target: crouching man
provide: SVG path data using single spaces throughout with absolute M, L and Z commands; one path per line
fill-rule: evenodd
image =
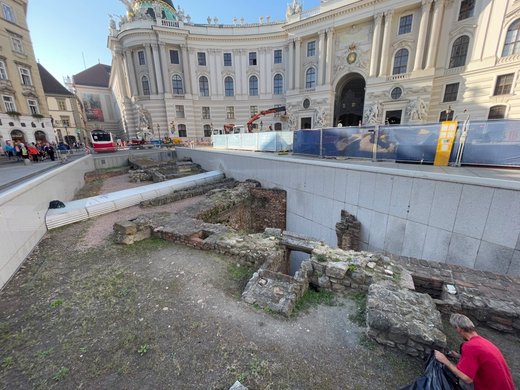
M 511 372 L 500 350 L 491 342 L 477 334 L 474 324 L 469 318 L 461 314 L 452 314 L 450 318 L 450 323 L 465 342 L 462 344 L 460 358 L 457 365 L 453 364 L 443 353 L 435 350 L 435 358 L 444 365 L 465 383 L 469 384 L 474 383 L 474 390 L 515 390 Z

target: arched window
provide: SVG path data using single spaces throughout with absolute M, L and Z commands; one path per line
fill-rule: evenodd
M 489 111 L 488 118 L 489 120 L 498 119 L 505 119 L 506 107 L 505 105 L 495 105 L 497 106 L 492 106 Z
M 402 48 L 395 53 L 394 60 L 393 70 L 392 75 L 407 73 L 407 67 L 409 55 L 409 53 L 408 49 L 404 48 Z
M 280 74 L 276 74 L 274 77 L 274 86 L 273 91 L 275 95 L 279 95 L 283 94 L 283 76 Z
M 204 133 L 204 137 L 211 137 L 212 134 L 211 125 L 207 124 L 206 123 L 203 127 Z
M 504 46 L 502 54 L 503 57 L 511 55 L 520 53 L 520 19 L 518 19 L 512 23 L 507 32 Z
M 180 75 L 174 75 L 172 78 L 172 86 L 173 94 L 178 95 L 182 95 L 184 94 L 183 85 L 183 81 Z
M 201 76 L 199 79 L 199 92 L 201 96 L 209 96 L 209 87 L 208 78 L 205 76 Z
M 179 124 L 178 127 L 178 131 L 179 137 L 180 137 L 184 138 L 187 137 L 187 133 L 186 126 L 185 124 Z
M 468 51 L 469 43 L 469 36 L 463 35 L 455 40 L 452 47 L 451 55 L 449 64 L 449 68 L 464 66 L 466 63 L 466 59 Z
M 252 96 L 258 96 L 258 78 L 254 75 L 249 78 L 249 95 Z M 231 95 L 225 95 L 228 96 L 233 96 Z
M 310 89 L 315 88 L 316 82 L 316 71 L 314 67 L 310 67 L 306 72 L 306 82 L 305 87 L 306 89 Z
M 150 88 L 148 78 L 147 76 L 143 76 L 141 80 L 142 85 L 143 95 L 150 95 Z
M 234 96 L 234 82 L 232 77 L 228 76 L 227 76 L 224 81 L 225 87 L 225 96 Z

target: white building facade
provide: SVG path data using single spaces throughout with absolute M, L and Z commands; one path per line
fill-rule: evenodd
M 114 55 L 110 83 L 121 110 L 125 131 L 131 138 L 139 131 L 144 113 L 148 127 L 156 136 L 204 137 L 210 135 L 212 128 L 220 128 L 229 123 L 244 124 L 257 112 L 277 106 L 286 106 L 286 114 L 266 115 L 256 122 L 256 130 L 285 130 L 381 123 L 432 123 L 451 118 L 494 119 L 520 119 L 519 77 L 520 61 L 520 0 L 324 0 L 314 9 L 304 10 L 297 0 L 288 7 L 285 22 L 276 22 L 266 19 L 254 24 L 236 20 L 229 26 L 208 18 L 207 24 L 192 23 L 182 10 L 176 10 L 170 0 L 135 0 L 128 3 L 127 16 L 121 19 L 118 26 L 111 20 L 108 45 Z

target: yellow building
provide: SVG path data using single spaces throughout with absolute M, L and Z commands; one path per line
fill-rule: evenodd
M 0 4 L 0 109 L 0 145 L 9 140 L 26 142 L 47 141 L 54 141 L 55 137 L 48 109 L 27 23 L 27 14 L 28 0 L 3 0 Z

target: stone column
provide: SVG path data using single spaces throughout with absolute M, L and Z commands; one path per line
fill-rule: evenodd
M 210 95 L 214 94 L 218 94 L 219 96 L 223 96 L 223 86 L 224 80 L 221 75 L 217 75 L 215 64 L 215 66 L 211 66 L 211 62 L 214 61 L 215 53 L 214 55 L 215 49 L 210 49 L 206 51 L 206 68 L 210 74 L 209 73 Z M 213 91 L 213 93 L 210 92 Z
M 326 71 L 325 84 L 330 85 L 332 78 L 333 71 L 334 55 L 334 30 L 331 28 L 327 30 L 327 42 L 326 65 Z
M 372 41 L 371 59 L 370 66 L 369 76 L 373 77 L 377 76 L 378 67 L 379 59 L 379 51 L 381 39 L 381 28 L 383 13 L 379 13 L 374 16 L 374 29 Z
M 119 78 L 121 87 L 121 93 L 125 100 L 125 101 L 130 98 L 130 89 L 128 73 L 125 68 L 125 61 L 124 54 L 121 48 L 119 47 L 113 50 L 113 55 L 114 55 L 117 72 L 119 74 Z
M 146 59 L 146 66 L 148 69 L 148 81 L 150 84 L 150 95 L 157 95 L 158 91 L 157 78 L 158 76 L 155 70 L 156 63 L 157 65 L 158 55 L 156 58 L 157 50 L 157 45 L 147 45 L 149 46 L 144 46 L 144 50 Z M 161 87 L 162 89 L 162 84 Z
M 322 85 L 324 84 L 325 66 L 325 31 L 321 30 L 319 33 L 318 53 L 319 59 L 318 72 L 317 85 Z
M 159 49 L 157 44 L 153 44 L 149 46 L 151 46 L 152 54 L 153 66 L 147 66 L 151 70 L 150 74 L 152 74 L 154 83 L 156 87 L 155 89 L 156 94 L 164 94 L 164 86 L 162 80 L 162 73 L 160 67 Z
M 128 50 L 124 52 L 124 56 L 127 73 L 130 85 L 131 90 L 130 91 L 130 95 L 133 96 L 137 96 L 140 94 L 136 79 L 135 66 L 134 64 L 132 52 Z
M 431 6 L 432 0 L 422 0 L 422 12 L 417 43 L 416 53 L 413 71 L 421 70 L 423 62 L 425 46 L 426 46 L 426 36 L 429 20 Z
M 391 26 L 393 11 L 386 11 L 385 14 L 384 30 L 383 35 L 383 39 L 381 53 L 381 63 L 380 67 L 379 76 L 383 76 L 387 74 L 388 70 L 388 55 L 391 30 Z
M 289 43 L 288 65 L 287 75 L 288 83 L 288 89 L 293 91 L 294 87 L 294 43 L 291 39 Z
M 192 83 L 192 84 L 197 92 L 197 96 L 200 93 L 199 88 L 199 83 L 196 72 L 197 66 L 196 50 L 193 48 L 187 48 L 189 61 L 189 66 Z M 210 94 L 215 92 L 210 90 Z M 209 79 L 208 82 L 209 84 Z
M 189 67 L 189 61 L 188 54 L 187 45 L 183 44 L 182 43 L 181 48 L 182 58 L 181 56 L 183 73 L 184 86 L 187 94 L 191 94 L 192 92 L 192 85 L 193 81 L 190 74 Z
M 168 66 L 167 59 L 169 58 L 169 54 L 166 47 L 165 43 L 159 43 L 159 51 L 162 79 L 164 93 L 173 93 L 172 87 L 173 88 L 170 76 L 168 70 Z
M 432 27 L 428 52 L 427 57 L 426 69 L 434 68 L 437 56 L 438 43 L 440 38 L 440 29 L 443 17 L 444 7 L 444 0 L 436 0 L 434 6 L 433 18 Z
M 300 78 L 301 78 L 301 38 L 300 39 L 299 37 L 295 39 L 295 72 L 294 70 L 295 77 L 294 84 L 294 89 L 299 90 L 300 88 L 301 82 Z
M 219 95 L 223 95 L 223 88 L 224 88 L 222 76 L 223 56 L 222 52 L 219 50 L 213 50 L 212 49 L 211 54 L 214 58 L 214 62 L 215 66 L 212 68 L 216 70 L 216 77 L 222 79 L 218 85 L 219 86 L 217 90 Z M 237 85 L 236 87 L 237 81 L 235 77 L 234 80 L 235 95 L 237 92 Z

